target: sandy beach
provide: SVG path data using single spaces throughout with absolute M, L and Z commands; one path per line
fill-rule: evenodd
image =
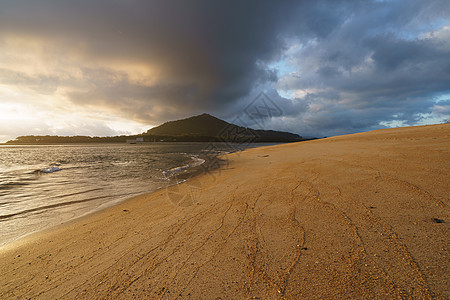
M 27 237 L 0 249 L 0 298 L 67 299 L 120 298 L 177 299 L 450 299 L 449 221 L 450 124 L 382 130 L 305 142 L 258 148 L 228 155 L 229 164 L 211 173 L 198 176 L 188 182 L 146 195 L 136 197 L 102 211 Z

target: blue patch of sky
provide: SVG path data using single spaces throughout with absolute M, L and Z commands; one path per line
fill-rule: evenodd
M 434 98 L 433 100 L 436 104 L 437 103 L 444 101 L 449 101 L 450 99 L 450 93 L 447 93 L 440 95 Z

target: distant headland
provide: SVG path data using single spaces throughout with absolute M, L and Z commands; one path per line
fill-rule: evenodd
M 128 143 L 165 142 L 226 142 L 245 143 L 278 142 L 294 142 L 306 140 L 297 134 L 287 132 L 268 130 L 258 130 L 229 123 L 225 121 L 205 113 L 185 119 L 170 121 L 151 129 L 144 133 L 136 135 L 125 135 L 105 137 L 77 136 L 50 136 L 52 135 L 38 136 L 33 135 L 25 136 L 20 136 L 13 140 L 8 141 L 6 144 L 54 144 L 77 143 Z

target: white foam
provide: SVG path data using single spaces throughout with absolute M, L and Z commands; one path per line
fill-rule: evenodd
M 191 168 L 199 166 L 205 162 L 205 160 L 200 158 L 197 156 L 190 156 L 190 157 L 193 161 L 192 163 L 182 166 L 173 168 L 169 170 L 161 172 L 163 173 L 163 174 L 166 178 L 177 172 L 180 172 L 185 170 Z
M 40 171 L 40 172 L 45 173 L 53 173 L 59 171 L 63 170 L 62 169 L 58 167 L 52 166 L 51 167 L 47 167 L 41 170 Z

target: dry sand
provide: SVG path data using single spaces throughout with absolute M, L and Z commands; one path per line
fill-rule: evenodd
M 212 174 L 201 175 L 187 183 L 131 199 L 119 205 L 50 230 L 33 235 L 10 245 L 0 251 L 0 298 L 85 298 L 244 299 L 349 299 L 435 298 L 450 299 L 449 226 L 449 172 L 450 124 L 382 130 L 321 140 L 252 149 L 229 156 L 230 164 Z

